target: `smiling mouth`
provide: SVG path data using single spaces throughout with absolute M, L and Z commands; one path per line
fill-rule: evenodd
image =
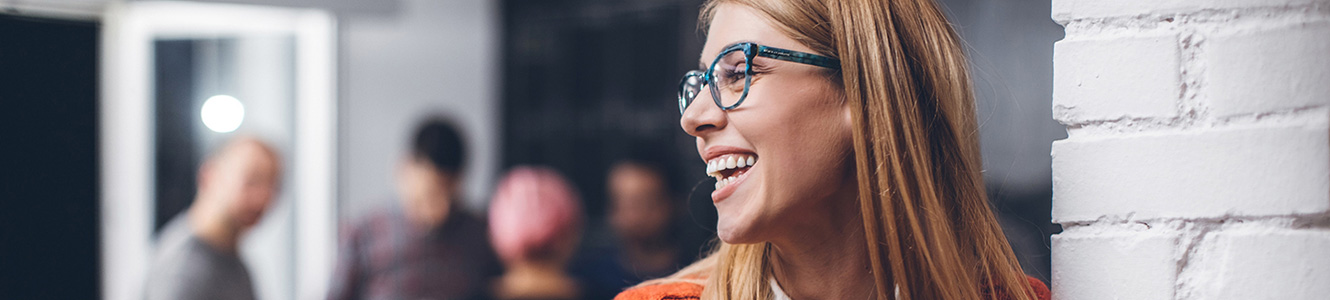
M 741 154 L 736 155 L 727 155 L 718 157 L 708 161 L 707 171 L 707 175 L 713 177 L 717 180 L 715 187 L 718 190 L 723 188 L 729 184 L 741 175 L 745 173 L 754 165 L 757 160 L 756 155 Z

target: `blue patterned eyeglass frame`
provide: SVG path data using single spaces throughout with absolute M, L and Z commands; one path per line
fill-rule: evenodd
M 706 71 L 694 70 L 686 73 L 680 83 L 678 99 L 679 110 L 681 115 L 700 92 L 703 85 L 709 86 L 713 100 L 717 106 L 726 111 L 736 108 L 743 103 L 749 91 L 753 75 L 751 62 L 754 57 L 759 56 L 780 60 L 805 64 L 837 70 L 841 67 L 838 59 L 820 55 L 760 45 L 755 43 L 746 42 L 736 44 L 723 49 Z M 715 67 L 725 55 L 737 51 L 743 51 L 745 68 L 744 72 L 745 78 L 744 89 L 740 97 L 733 105 L 725 106 L 720 97 L 714 74 Z

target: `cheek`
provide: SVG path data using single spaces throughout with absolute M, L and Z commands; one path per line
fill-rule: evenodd
M 247 189 L 246 196 L 246 204 L 248 209 L 260 209 L 268 203 L 270 196 L 270 194 L 267 189 L 256 187 L 252 187 Z
M 419 172 L 412 172 L 406 181 L 408 190 L 412 197 L 419 197 L 426 193 L 429 188 L 426 178 Z
M 791 96 L 777 101 L 787 104 L 772 108 L 773 117 L 766 120 L 764 135 L 753 139 L 762 141 L 757 147 L 767 155 L 765 161 L 773 166 L 767 172 L 772 182 L 768 186 L 772 195 L 779 195 L 793 200 L 806 199 L 811 200 L 825 197 L 836 192 L 845 179 L 845 170 L 851 162 L 849 156 L 851 150 L 850 129 L 844 118 L 844 108 L 837 93 L 828 87 L 813 86 L 787 92 Z M 793 207 L 796 203 L 784 203 Z
M 749 131 L 764 132 L 764 136 L 753 138 L 770 139 L 783 143 L 790 142 L 801 142 L 805 144 L 814 144 L 842 138 L 842 134 L 847 128 L 844 105 L 839 92 L 830 82 L 817 76 L 803 76 L 796 79 L 767 82 L 770 87 L 759 96 L 765 107 L 758 114 L 763 115 L 749 122 L 758 126 Z
M 641 226 L 643 230 L 652 233 L 657 233 L 667 226 L 669 220 L 667 215 L 658 211 L 654 211 L 652 212 L 644 212 L 641 216 Z

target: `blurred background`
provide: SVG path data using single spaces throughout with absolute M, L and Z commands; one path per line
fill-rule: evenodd
M 156 2 L 89 0 L 0 0 L 0 161 L 0 297 L 19 299 L 136 299 L 154 233 L 191 203 L 199 163 L 222 141 L 242 131 L 270 140 L 289 164 L 281 194 L 243 250 L 261 299 L 318 299 L 326 289 L 338 227 L 382 207 L 396 205 L 395 172 L 417 123 L 430 116 L 446 116 L 460 127 L 470 154 L 464 174 L 462 199 L 466 210 L 483 215 L 502 171 L 518 165 L 545 165 L 562 173 L 580 194 L 587 221 L 579 247 L 582 257 L 618 243 L 610 224 L 609 173 L 617 160 L 647 157 L 658 162 L 671 198 L 681 209 L 675 216 L 682 250 L 694 258 L 713 236 L 715 213 L 707 199 L 710 184 L 691 138 L 679 130 L 675 92 L 679 76 L 694 67 L 703 41 L 695 22 L 701 0 L 217 0 L 153 6 Z M 1064 128 L 1051 119 L 1052 44 L 1062 38 L 1062 28 L 1049 19 L 1049 0 L 941 0 L 968 46 L 976 84 L 986 180 L 995 207 L 1027 274 L 1049 280 L 1048 237 L 1061 229 L 1050 221 L 1050 142 L 1066 137 Z M 208 119 L 229 120 L 225 109 L 210 118 L 206 105 L 217 96 L 228 96 L 245 105 L 235 127 L 217 129 Z M 243 7 L 263 16 L 213 20 L 189 5 Z

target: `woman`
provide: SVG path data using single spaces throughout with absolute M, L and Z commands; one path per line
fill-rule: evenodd
M 983 187 L 973 97 L 959 40 L 937 5 L 929 0 L 711 0 L 702 8 L 702 26 L 709 26 L 701 61 L 704 70 L 687 73 L 680 88 L 681 127 L 696 138 L 699 153 L 708 166 L 708 174 L 718 179 L 712 198 L 719 215 L 717 232 L 721 242 L 713 254 L 667 278 L 646 282 L 619 295 L 618 299 L 948 299 L 1048 299 L 1050 294 L 1044 284 L 1023 274 L 988 206 Z

